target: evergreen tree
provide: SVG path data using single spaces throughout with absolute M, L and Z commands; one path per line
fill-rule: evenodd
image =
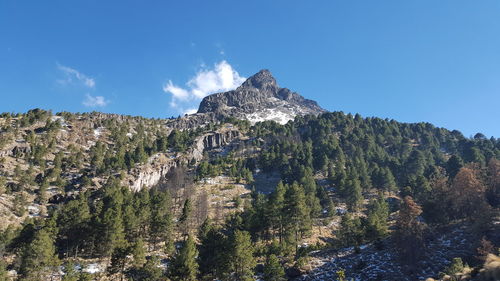
M 463 162 L 462 158 L 458 155 L 453 154 L 449 159 L 446 164 L 446 170 L 450 177 L 450 178 L 454 178 L 458 172 L 463 166 L 464 163 Z
M 387 220 L 389 215 L 389 208 L 388 204 L 384 199 L 381 194 L 377 199 L 373 200 L 368 207 L 368 212 L 366 220 L 367 224 L 366 229 L 366 234 L 367 238 L 373 240 L 377 239 L 382 238 L 387 234 L 388 230 Z
M 75 269 L 75 264 L 71 261 L 66 261 L 63 266 L 64 268 L 63 270 L 64 274 L 62 278 L 62 281 L 78 281 L 78 280 L 80 276 L 79 272 Z
M 305 195 L 302 187 L 295 182 L 287 188 L 285 195 L 285 199 L 283 212 L 285 216 L 285 223 L 286 221 L 285 229 L 295 248 L 295 253 L 297 253 L 299 241 L 303 234 L 311 228 L 310 212 L 305 200 Z
M 253 270 L 256 265 L 255 259 L 253 255 L 254 253 L 254 249 L 249 232 L 236 230 L 233 237 L 231 246 L 232 250 L 230 258 L 231 260 L 231 267 L 234 272 L 234 280 L 242 281 L 253 280 Z
M 123 195 L 117 179 L 111 179 L 104 188 L 103 206 L 99 218 L 99 228 L 98 239 L 100 242 L 100 252 L 105 256 L 110 256 L 113 252 L 115 248 L 124 247 L 126 246 L 122 209 L 123 205 Z
M 223 279 L 224 275 L 229 272 L 229 266 L 231 258 L 230 254 L 231 250 L 228 239 L 207 219 L 200 228 L 199 237 L 200 242 L 199 249 L 199 266 L 200 271 L 203 276 L 210 276 L 213 278 Z
M 189 231 L 189 226 L 190 218 L 192 210 L 191 200 L 188 198 L 187 198 L 184 203 L 181 215 L 179 219 L 179 225 L 182 231 L 183 235 L 187 235 Z
M 274 191 L 270 196 L 267 209 L 268 213 L 267 215 L 270 226 L 273 232 L 273 238 L 274 236 L 274 231 L 278 232 L 279 241 L 282 242 L 284 229 L 284 215 L 283 210 L 284 206 L 285 196 L 286 189 L 283 183 L 280 181 Z
M 80 194 L 78 198 L 75 200 L 70 201 L 63 206 L 60 212 L 58 212 L 57 219 L 57 224 L 59 228 L 59 238 L 61 245 L 65 245 L 65 250 L 69 255 L 73 255 L 74 257 L 78 257 L 79 252 L 86 244 L 89 239 L 89 232 L 91 232 L 90 225 L 91 213 L 87 201 L 87 194 Z
M 186 281 L 193 281 L 197 280 L 198 268 L 198 264 L 196 260 L 198 253 L 193 237 L 189 235 L 187 239 L 184 243 L 172 262 L 171 268 L 170 275 L 173 280 Z
M 264 267 L 264 280 L 267 281 L 281 281 L 286 280 L 285 278 L 285 274 L 283 266 L 280 264 L 279 260 L 276 255 L 272 254 L 270 254 L 267 258 Z
M 387 191 L 391 192 L 395 192 L 397 189 L 396 182 L 392 172 L 391 171 L 388 167 L 384 167 L 381 171 L 382 171 L 382 188 Z
M 139 234 L 143 239 L 148 238 L 147 236 L 150 232 L 151 218 L 150 220 L 151 214 L 151 205 L 150 192 L 146 188 L 142 188 L 139 192 L 135 194 L 134 199 L 134 208 L 136 212 L 136 217 L 138 222 L 138 226 Z
M 317 196 L 318 188 L 314 179 L 312 170 L 309 168 L 304 168 L 304 175 L 301 179 L 301 184 L 304 189 L 306 199 L 306 203 L 310 210 L 310 217 L 317 217 L 321 214 L 321 210 L 322 210 L 319 198 Z
M 143 266 L 145 264 L 146 260 L 146 252 L 145 245 L 142 239 L 138 238 L 135 242 L 132 247 L 131 252 L 133 256 L 133 265 L 138 268 Z
M 22 253 L 20 269 L 19 272 L 21 276 L 21 280 L 39 280 L 47 278 L 59 263 L 59 261 L 55 253 L 54 236 L 47 229 L 43 228 L 36 232 L 34 238 L 27 246 Z
M 352 214 L 347 213 L 343 215 L 340 223 L 340 227 L 337 238 L 342 246 L 359 246 L 362 242 L 364 234 L 359 217 L 352 217 Z
M 127 247 L 119 246 L 115 248 L 114 248 L 113 252 L 111 256 L 111 261 L 110 265 L 108 269 L 109 274 L 113 275 L 115 274 L 119 274 L 120 278 L 120 280 L 123 280 L 125 268 L 127 264 L 127 256 L 130 252 L 130 249 Z
M 151 202 L 150 230 L 151 241 L 155 247 L 158 243 L 162 241 L 169 245 L 173 245 L 172 228 L 171 200 L 170 194 L 167 192 L 163 192 L 156 189 L 152 189 L 150 198 Z
M 360 182 L 357 178 L 353 178 L 349 180 L 348 179 L 346 192 L 347 194 L 346 200 L 348 208 L 352 211 L 360 210 L 358 209 L 362 206 L 363 199 Z
M 161 268 L 160 265 L 160 261 L 158 257 L 156 256 L 152 256 L 151 258 L 147 260 L 143 267 L 139 270 L 138 274 L 138 278 L 133 280 L 142 281 L 156 281 L 165 280 L 161 278 L 163 273 Z

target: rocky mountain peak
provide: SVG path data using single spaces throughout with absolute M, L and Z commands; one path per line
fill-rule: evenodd
M 275 79 L 269 70 L 265 69 L 263 69 L 257 73 L 246 80 L 241 86 L 241 87 L 250 88 L 262 89 L 269 88 L 277 88 L 278 86 Z
M 241 86 L 234 90 L 226 92 L 213 94 L 204 98 L 200 104 L 198 113 L 203 113 L 212 114 L 219 118 L 232 117 L 249 120 L 253 123 L 268 120 L 273 120 L 282 124 L 286 123 L 298 115 L 307 115 L 311 114 L 316 115 L 325 112 L 315 101 L 309 100 L 294 92 L 286 88 L 280 88 L 275 79 L 269 70 L 264 69 L 247 79 Z

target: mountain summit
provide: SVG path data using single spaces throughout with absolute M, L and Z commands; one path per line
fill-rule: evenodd
M 241 86 L 234 90 L 226 92 L 213 94 L 208 96 L 203 99 L 199 106 L 198 113 L 213 113 L 218 117 L 232 117 L 249 120 L 253 123 L 268 120 L 273 120 L 279 123 L 284 124 L 298 115 L 307 115 L 311 114 L 316 115 L 325 112 L 315 101 L 309 100 L 294 92 L 286 88 L 280 88 L 269 70 L 262 70 L 257 73 L 246 80 Z

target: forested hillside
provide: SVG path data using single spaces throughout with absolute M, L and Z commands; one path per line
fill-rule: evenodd
M 477 134 L 472 138 L 426 123 L 410 124 L 337 112 L 300 116 L 284 125 L 269 121 L 254 123 L 228 118 L 200 126 L 179 128 L 190 117 L 162 120 L 95 113 L 88 114 L 52 113 L 41 110 L 32 110 L 25 114 L 3 114 L 0 120 L 0 200 L 1 206 L 0 279 L 33 280 L 252 280 L 257 277 L 266 280 L 302 279 L 307 280 L 405 280 L 461 274 L 470 279 L 484 280 L 492 268 L 481 269 L 488 255 L 493 259 L 500 242 L 500 140 Z

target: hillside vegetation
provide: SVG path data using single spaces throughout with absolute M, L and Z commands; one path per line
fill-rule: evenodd
M 480 280 L 490 273 L 483 266 L 491 268 L 500 242 L 500 140 L 477 134 L 472 138 L 426 123 L 411 124 L 338 112 L 301 116 L 283 125 L 270 121 L 251 123 L 230 118 L 188 127 L 189 116 L 175 119 L 156 119 L 96 113 L 75 114 L 51 112 L 37 109 L 23 114 L 4 113 L 0 119 L 0 280 L 205 280 L 282 280 L 295 278 L 306 280 L 412 280 L 427 278 L 449 278 L 468 268 L 464 278 Z

